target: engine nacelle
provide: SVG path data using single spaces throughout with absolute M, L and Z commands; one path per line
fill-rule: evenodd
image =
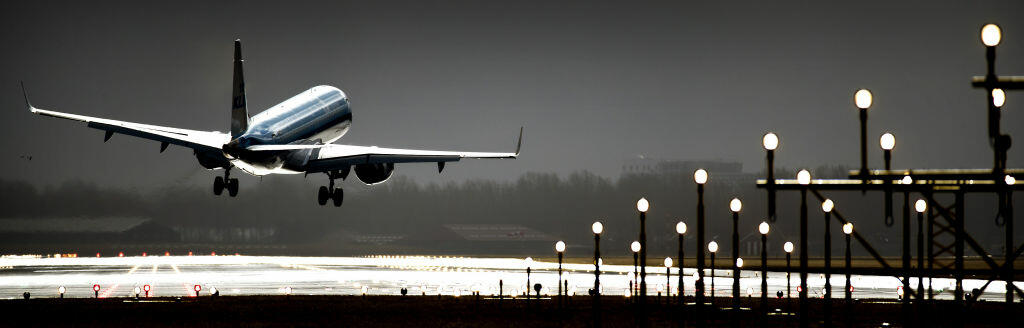
M 385 164 L 361 164 L 355 165 L 354 171 L 359 180 L 369 185 L 380 183 L 386 181 L 392 175 L 394 168 L 394 163 L 387 163 Z

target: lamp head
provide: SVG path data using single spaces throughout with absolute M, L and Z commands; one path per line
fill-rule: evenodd
M 785 242 L 783 247 L 785 252 L 787 253 L 791 253 L 794 249 L 794 246 L 792 242 L 786 241 L 788 242 Z
M 534 261 L 533 261 L 532 257 L 526 257 L 524 261 L 525 265 L 528 267 L 532 266 Z
M 918 199 L 915 203 L 915 208 L 918 213 L 922 213 L 926 211 L 927 209 L 927 202 L 923 199 Z
M 641 244 L 637 241 L 633 241 L 630 246 L 630 249 L 633 251 L 631 252 L 638 253 L 641 249 Z
M 697 184 L 704 184 L 708 181 L 709 176 L 707 171 L 703 169 L 699 169 L 694 172 L 694 179 Z
M 687 230 L 687 225 L 683 222 L 681 221 L 676 224 L 676 232 L 681 235 L 685 234 Z
M 1006 175 L 1004 179 L 1006 184 L 1009 185 L 1014 185 L 1016 182 L 1015 177 L 1014 177 L 1010 175 Z
M 637 201 L 636 206 L 637 210 L 644 213 L 648 211 L 650 206 L 649 201 L 644 198 L 642 198 Z
M 764 221 L 759 224 L 758 231 L 763 235 L 767 235 L 770 230 L 770 225 L 765 221 Z
M 834 207 L 834 203 L 831 199 L 827 199 L 822 203 L 821 207 L 824 212 L 828 213 L 832 211 Z
M 1001 89 L 1000 88 L 996 88 L 992 90 L 992 94 L 993 104 L 995 107 L 1000 108 L 1005 104 L 1006 96 L 1005 92 Z
M 987 24 L 982 27 L 981 33 L 981 39 L 986 46 L 991 47 L 997 46 L 1001 40 L 1001 31 L 998 25 L 992 24 Z
M 711 241 L 708 245 L 708 250 L 712 253 L 718 252 L 717 251 L 719 247 L 718 243 L 715 241 Z
M 564 242 L 563 241 L 559 241 L 555 243 L 555 248 L 556 252 L 561 253 L 563 253 L 565 250 L 566 246 Z
M 741 258 L 737 258 L 736 261 L 736 267 L 738 268 L 742 268 L 744 263 L 744 260 Z
M 913 179 L 908 175 L 906 175 L 901 179 L 901 183 L 906 185 L 911 184 L 913 183 Z
M 664 265 L 667 269 L 668 268 L 672 267 L 673 261 L 671 257 L 666 257 L 664 261 Z
M 852 222 L 848 222 L 844 224 L 842 228 L 844 234 L 848 234 L 846 235 L 852 234 L 853 230 L 853 226 Z
M 597 221 L 592 224 L 592 230 L 594 234 L 598 235 L 602 233 L 603 231 L 603 224 L 599 221 Z
M 741 211 L 742 207 L 742 202 L 737 198 L 733 198 L 730 202 L 730 210 L 735 213 L 737 213 Z
M 873 101 L 873 97 L 870 91 L 866 89 L 859 89 L 855 94 L 855 103 L 858 108 L 865 110 L 871 107 Z
M 811 177 L 810 173 L 806 170 L 802 170 L 798 172 L 797 177 L 798 183 L 802 185 L 807 185 L 811 182 Z
M 895 144 L 895 138 L 893 134 L 887 132 L 880 137 L 880 147 L 884 150 L 891 150 L 894 148 Z
M 777 149 L 779 142 L 778 136 L 771 131 L 763 136 L 763 147 L 767 150 L 773 150 Z

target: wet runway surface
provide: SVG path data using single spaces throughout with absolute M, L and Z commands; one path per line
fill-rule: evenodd
M 133 297 L 135 287 L 151 286 L 150 296 L 195 296 L 194 285 L 201 285 L 200 296 L 216 290 L 222 295 L 278 295 L 289 293 L 296 295 L 398 295 L 403 287 L 412 295 L 470 295 L 474 290 L 486 295 L 498 294 L 499 280 L 504 282 L 503 294 L 521 294 L 526 285 L 526 263 L 523 259 L 427 256 L 308 257 L 217 256 L 149 256 L 145 257 L 73 258 L 0 257 L 0 299 L 21 298 L 23 292 L 30 292 L 33 298 L 59 297 L 58 287 L 66 287 L 65 298 L 94 298 L 93 285 L 100 285 L 99 297 Z M 898 278 L 853 275 L 854 298 L 897 298 Z M 601 274 L 602 292 L 606 295 L 628 295 L 633 267 L 620 265 L 603 265 Z M 566 264 L 563 279 L 568 280 L 569 294 L 586 295 L 594 283 L 593 264 Z M 542 294 L 557 294 L 557 263 L 535 261 L 531 267 L 530 284 L 542 283 Z M 742 295 L 760 296 L 760 272 L 742 271 L 740 281 Z M 665 267 L 648 267 L 649 294 L 656 294 L 665 290 Z M 722 297 L 731 295 L 732 279 L 730 270 L 716 270 L 715 295 Z M 768 279 L 770 297 L 786 289 L 785 272 L 769 272 Z M 939 299 L 952 299 L 952 279 L 934 279 L 933 287 Z M 997 281 L 989 285 L 981 298 L 991 301 L 1003 301 L 1004 283 Z M 821 297 L 824 281 L 823 276 L 814 273 L 808 281 L 811 297 Z M 694 268 L 685 268 L 684 291 L 688 296 L 694 292 Z M 845 281 L 842 275 L 832 275 L 834 297 L 840 298 Z M 964 280 L 965 291 L 981 287 L 986 281 Z M 797 296 L 798 274 L 791 274 L 792 297 Z M 673 290 L 678 282 L 677 271 L 673 267 L 670 284 Z M 915 278 L 910 285 L 918 286 Z

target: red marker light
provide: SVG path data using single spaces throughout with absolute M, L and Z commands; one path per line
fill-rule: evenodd
M 797 286 L 797 290 L 799 292 L 797 293 L 802 292 L 802 286 Z
M 147 292 L 151 291 L 151 286 L 147 284 L 143 286 L 143 290 Z
M 94 292 L 98 292 L 100 289 L 100 285 L 96 284 L 94 284 L 93 288 Z
M 169 252 L 165 251 L 165 256 L 169 256 Z
M 216 253 L 215 252 L 211 252 L 210 256 L 211 255 L 212 256 L 216 256 Z
M 143 257 L 146 257 L 147 255 L 146 251 L 145 253 L 144 251 L 142 254 Z
M 188 253 L 188 256 L 192 256 L 193 254 L 192 250 L 191 252 L 190 250 Z
M 101 254 L 100 253 L 96 253 L 96 257 L 99 258 L 101 257 Z
M 199 284 L 195 285 L 194 286 L 194 290 L 197 292 L 201 291 L 202 289 L 201 285 L 197 285 Z
M 124 256 L 123 252 L 119 252 L 118 255 L 119 257 L 123 257 Z

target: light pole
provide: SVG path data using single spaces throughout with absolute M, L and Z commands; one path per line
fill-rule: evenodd
M 1013 239 L 1013 195 L 1012 188 L 1016 183 L 1016 178 L 1010 175 L 1005 175 L 1004 180 L 1007 186 L 1004 199 L 1003 212 L 1005 236 L 1004 244 L 1005 249 L 1009 250 L 1014 249 L 1015 245 Z M 1005 266 L 1005 282 L 1006 286 L 1012 286 L 1014 277 L 1014 269 L 1012 265 Z M 1011 306 L 1014 300 L 1012 288 L 1006 290 L 1005 297 L 1005 301 L 1008 308 L 1013 312 Z M 1010 259 L 1009 253 L 1003 256 L 1006 261 Z M 1015 261 L 1010 261 L 1007 263 L 1012 263 Z
M 696 273 L 698 276 L 695 283 L 696 320 L 698 327 L 703 327 L 702 309 L 705 301 L 704 296 L 705 289 L 704 272 L 705 268 L 704 261 L 704 251 L 699 250 L 700 246 L 704 244 L 705 240 L 704 235 L 705 228 L 704 217 L 704 184 L 706 184 L 709 178 L 708 172 L 703 169 L 699 169 L 694 172 L 694 180 L 697 185 L 697 192 L 698 196 L 697 207 L 697 238 L 696 243 L 698 250 L 696 255 L 697 267 Z
M 594 312 L 593 310 L 594 327 L 600 327 L 600 258 L 600 250 L 599 246 L 600 242 L 600 235 L 603 231 L 603 224 L 599 221 L 597 221 L 592 224 L 592 231 L 594 235 L 595 246 L 594 253 L 595 277 L 593 292 L 593 300 Z
M 684 302 L 684 281 L 683 276 L 684 258 L 684 237 L 687 230 L 687 225 L 681 221 L 676 224 L 676 231 L 678 235 L 678 259 L 679 257 L 678 266 L 678 293 L 679 303 L 681 307 Z
M 868 115 L 868 110 L 872 104 L 873 100 L 873 97 L 870 91 L 866 89 L 860 89 L 855 94 L 855 105 L 859 108 L 860 130 L 860 139 L 861 165 L 860 174 L 862 178 L 862 183 L 866 184 L 868 176 L 867 146 L 866 127 Z
M 633 253 L 634 265 L 633 277 L 632 292 L 634 296 L 638 296 L 639 289 L 637 284 L 638 284 L 638 255 L 641 249 L 641 244 L 637 241 L 633 241 L 630 246 Z
M 563 256 L 565 249 L 566 245 L 563 241 L 559 241 L 555 243 L 555 248 L 558 258 L 558 290 L 559 304 L 561 307 L 562 299 L 562 266 Z
M 885 170 L 888 171 L 891 169 L 891 164 L 892 150 L 895 145 L 895 137 L 890 133 L 886 132 L 879 139 L 880 146 L 883 151 L 884 165 Z M 885 178 L 884 183 L 886 187 L 884 191 L 884 201 L 885 206 L 884 210 L 885 224 L 890 227 L 893 223 L 893 218 L 891 181 Z
M 58 292 L 60 296 L 60 298 L 64 298 L 64 295 L 66 291 L 66 288 L 63 286 L 59 286 L 58 288 Z
M 533 261 L 532 257 L 527 257 L 524 261 L 526 268 L 526 289 L 527 303 L 528 305 L 531 297 L 530 289 L 531 287 L 530 280 L 531 269 L 533 262 Z
M 791 279 L 790 275 L 791 269 L 791 254 L 794 249 L 794 244 L 788 241 L 784 243 L 784 250 L 786 254 L 786 274 L 787 286 L 786 297 L 790 299 L 791 285 Z
M 1001 40 L 1001 30 L 999 26 L 994 24 L 987 24 L 982 27 L 981 34 L 981 39 L 986 48 L 986 83 L 988 115 L 988 131 L 990 142 L 994 149 L 994 165 L 993 169 L 994 173 L 998 174 L 1002 173 L 1005 168 L 1005 153 L 1010 146 L 1009 136 L 1001 135 L 1000 128 L 1000 115 L 999 108 L 1005 100 L 1005 93 L 1001 92 L 997 94 L 995 86 L 997 79 L 995 71 L 996 45 L 997 47 Z
M 845 235 L 846 248 L 845 251 L 845 265 L 846 269 L 845 276 L 846 280 L 845 291 L 845 299 L 848 307 L 851 302 L 852 298 L 851 277 L 851 250 L 850 244 L 851 236 L 853 232 L 853 226 L 852 222 L 848 222 L 842 226 L 843 232 Z
M 708 250 L 710 253 L 711 285 L 711 300 L 710 302 L 713 306 L 715 295 L 715 280 L 714 282 L 715 274 L 715 256 L 717 251 L 719 247 L 718 243 L 715 241 L 711 241 L 708 245 Z
M 760 306 L 762 310 L 766 308 L 767 296 L 767 252 L 766 248 L 767 242 L 767 235 L 770 231 L 770 227 L 768 221 L 764 221 L 759 224 L 758 230 L 761 235 L 761 302 Z
M 646 258 L 647 248 L 645 228 L 645 223 L 646 213 L 649 208 L 649 202 L 644 198 L 640 198 L 635 205 L 639 213 L 640 227 L 639 241 L 641 245 L 639 264 L 640 270 L 640 297 L 641 311 L 645 311 L 647 289 L 646 278 Z
M 742 202 L 737 198 L 735 198 L 730 201 L 730 209 L 732 213 L 733 223 L 732 246 L 733 263 L 735 264 L 739 256 L 739 244 L 738 225 L 739 213 L 742 208 Z M 740 271 L 738 267 L 734 265 L 732 271 L 733 277 L 733 287 L 732 294 L 734 302 L 734 308 L 738 310 L 739 296 L 740 298 L 739 281 L 738 279 Z
M 804 187 L 800 189 L 801 198 L 800 217 L 800 287 L 798 291 L 800 298 L 799 307 L 800 311 L 799 320 L 799 327 L 806 328 L 809 324 L 809 316 L 807 300 L 808 292 L 807 282 L 808 266 L 808 227 L 807 202 L 806 198 L 808 187 L 811 181 L 810 173 L 806 170 L 800 170 L 797 175 L 798 183 Z
M 664 261 L 666 272 L 666 303 L 671 303 L 671 289 L 670 284 L 671 278 L 671 274 L 670 270 L 673 264 L 671 257 L 666 257 Z
M 776 196 L 774 188 L 775 181 L 774 178 L 774 153 L 779 144 L 779 137 L 771 131 L 763 136 L 762 144 L 766 151 L 766 158 L 767 168 L 766 173 L 767 177 L 766 181 L 768 196 L 768 221 L 775 222 L 776 218 Z
M 834 207 L 834 203 L 831 199 L 827 199 L 822 203 L 821 207 L 824 213 L 824 250 L 825 254 L 824 259 L 824 272 L 825 278 L 824 289 L 825 289 L 823 314 L 824 318 L 824 327 L 832 327 L 831 307 L 832 303 L 832 287 L 830 279 L 831 275 L 831 236 L 830 232 L 831 212 Z
M 918 273 L 918 299 L 923 301 L 924 295 L 924 286 L 923 282 L 924 272 L 924 235 L 923 231 L 924 227 L 923 220 L 924 222 L 924 213 L 927 209 L 927 202 L 923 199 L 918 199 L 915 203 L 915 209 L 917 213 L 918 227 L 917 241 Z

